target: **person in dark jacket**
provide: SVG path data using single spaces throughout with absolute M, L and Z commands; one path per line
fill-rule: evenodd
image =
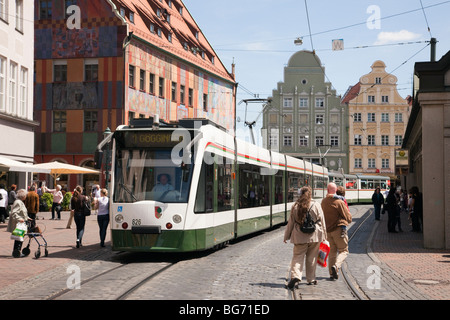
M 384 204 L 384 196 L 381 194 L 379 186 L 375 191 L 372 197 L 372 202 L 374 206 L 375 218 L 375 220 L 380 220 L 380 217 L 381 209 Z
M 395 229 L 395 228 L 397 220 L 396 214 L 397 216 L 397 211 L 401 209 L 398 208 L 398 201 L 395 190 L 394 188 L 390 188 L 386 201 L 385 207 L 388 213 L 388 232 L 394 233 L 398 232 Z
M 76 244 L 76 248 L 80 248 L 82 245 L 82 239 L 84 232 L 86 218 L 83 212 L 83 205 L 85 201 L 89 201 L 89 198 L 83 195 L 83 190 L 81 186 L 77 186 L 74 191 L 73 195 L 71 199 L 71 207 L 74 212 L 74 218 L 76 225 L 76 233 L 77 237 Z
M 422 230 L 423 214 L 423 196 L 421 192 L 419 192 L 419 190 L 417 186 L 413 186 L 410 191 L 412 195 L 412 200 L 411 204 L 412 208 L 411 214 L 412 226 L 412 231 L 415 232 L 421 232 Z

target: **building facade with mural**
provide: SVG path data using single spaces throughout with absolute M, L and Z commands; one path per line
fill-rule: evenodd
M 345 105 L 341 105 L 340 98 L 332 87 L 331 83 L 325 81 L 325 70 L 319 58 L 313 51 L 299 51 L 292 56 L 284 70 L 284 82 L 279 82 L 263 111 L 263 121 L 262 134 L 266 139 L 267 143 L 265 147 L 299 158 L 323 165 L 334 171 L 342 170 L 348 172 L 348 150 L 347 117 Z
M 400 96 L 397 90 L 397 77 L 387 72 L 385 62 L 378 60 L 373 63 L 371 72 L 362 76 L 357 84 L 349 89 L 342 99 L 343 104 L 348 105 L 349 121 L 349 173 L 354 174 L 364 174 L 390 176 L 394 182 L 397 178 L 395 172 L 395 151 L 401 148 L 405 131 L 409 116 L 410 108 L 408 101 Z
M 34 106 L 35 120 L 41 123 L 36 134 L 35 162 L 40 163 L 56 160 L 82 166 L 92 166 L 94 149 L 103 138 L 103 133 L 108 127 L 113 131 L 117 126 L 128 123 L 130 118 L 146 118 L 158 115 L 160 120 L 168 122 L 186 118 L 207 118 L 216 122 L 230 131 L 234 131 L 235 97 L 236 84 L 233 75 L 228 72 L 181 0 L 155 0 L 149 1 L 127 0 L 72 1 L 56 0 L 35 0 L 35 93 Z M 71 188 L 78 184 L 86 186 L 103 181 L 104 177 L 86 176 L 61 177 L 61 184 L 66 184 Z

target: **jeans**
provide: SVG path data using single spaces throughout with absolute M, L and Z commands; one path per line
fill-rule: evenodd
M 109 222 L 109 214 L 105 214 L 103 215 L 98 215 L 97 217 L 97 221 L 99 226 L 99 230 L 101 245 L 104 246 L 105 239 L 106 237 L 107 229 Z
M 376 220 L 380 220 L 381 206 L 382 205 L 374 205 L 375 218 Z
M 55 217 L 55 210 L 57 213 L 58 219 L 61 219 L 61 213 L 62 207 L 61 209 L 61 204 L 57 203 L 53 203 L 52 206 L 52 219 L 56 218 Z
M 76 229 L 77 241 L 79 241 L 81 245 L 81 243 L 84 232 L 86 217 L 83 215 L 85 214 L 75 212 L 74 217 L 74 218 L 76 225 Z

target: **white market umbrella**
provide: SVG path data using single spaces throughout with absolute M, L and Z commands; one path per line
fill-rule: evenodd
M 96 170 L 64 163 L 55 161 L 53 162 L 36 164 L 32 167 L 39 169 L 49 170 L 49 174 L 50 174 L 54 177 L 55 181 L 60 175 L 65 174 L 99 174 L 100 172 Z

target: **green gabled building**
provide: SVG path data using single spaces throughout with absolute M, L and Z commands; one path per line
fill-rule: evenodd
M 325 70 L 318 56 L 313 51 L 300 51 L 291 56 L 284 70 L 284 82 L 279 82 L 263 111 L 263 121 L 262 134 L 266 142 L 265 147 L 299 158 L 323 165 L 333 171 L 342 170 L 348 173 L 348 116 L 346 107 L 341 102 L 341 97 L 337 95 L 330 82 L 326 82 Z

